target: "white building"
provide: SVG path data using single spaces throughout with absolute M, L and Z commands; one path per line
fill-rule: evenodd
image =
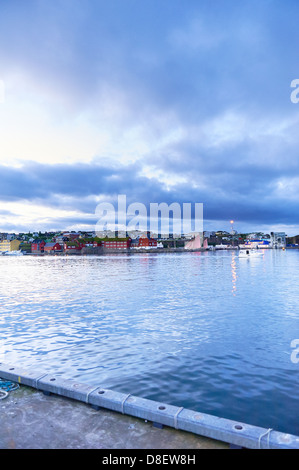
M 270 237 L 271 235 L 271 243 L 273 248 L 281 248 L 286 246 L 286 236 L 285 232 L 271 232 Z

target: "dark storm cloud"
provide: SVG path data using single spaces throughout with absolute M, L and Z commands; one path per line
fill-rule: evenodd
M 149 178 L 140 175 L 141 168 L 136 165 L 117 167 L 102 166 L 98 164 L 44 165 L 31 162 L 21 168 L 14 168 L 0 167 L 0 200 L 7 201 L 20 201 L 24 200 L 64 209 L 75 210 L 80 210 L 87 214 L 92 215 L 96 208 L 98 197 L 116 204 L 118 195 L 123 194 L 127 195 L 127 203 L 140 202 L 149 207 L 150 202 L 165 203 L 203 202 L 204 206 L 204 216 L 206 220 L 218 220 L 223 217 L 227 219 L 233 218 L 239 221 L 245 221 L 269 223 L 274 219 L 278 223 L 299 223 L 299 217 L 296 200 L 285 203 L 272 192 L 271 184 L 265 185 L 263 191 L 254 189 L 249 192 L 250 182 L 254 187 L 254 182 L 248 175 L 237 172 L 234 176 L 238 181 L 238 185 L 233 186 L 233 175 L 221 172 L 216 185 L 194 185 L 195 178 L 188 183 L 179 183 L 172 185 L 170 190 L 156 178 Z
M 253 223 L 298 223 L 298 198 L 296 187 L 299 178 L 298 137 L 299 109 L 290 102 L 290 81 L 299 76 L 297 57 L 299 4 L 295 1 L 289 0 L 283 4 L 279 1 L 197 1 L 122 0 L 104 1 L 55 0 L 51 2 L 32 0 L 25 1 L 0 2 L 0 57 L 3 69 L 29 77 L 39 90 L 65 104 L 67 120 L 70 109 L 79 115 L 85 111 L 101 122 L 102 97 L 115 103 L 117 95 L 125 96 L 126 110 L 123 117 L 117 116 L 120 134 L 139 126 L 153 136 L 153 143 L 135 164 L 114 163 L 100 154 L 93 164 L 77 163 L 56 165 L 27 162 L 17 168 L 6 165 L 0 166 L 0 199 L 4 201 L 36 201 L 69 209 L 79 209 L 91 215 L 98 195 L 114 201 L 118 194 L 126 194 L 128 202 L 203 202 L 207 220 L 235 220 Z M 158 146 L 155 140 L 167 141 L 168 134 L 174 135 L 172 142 Z M 227 129 L 225 116 L 231 114 L 235 118 Z M 184 132 L 176 138 L 174 124 Z M 156 176 L 145 178 L 147 168 Z M 127 151 L 124 147 L 120 150 L 119 161 Z M 238 121 L 244 118 L 244 125 L 238 129 Z M 164 123 L 159 127 L 159 116 Z M 164 182 L 169 177 L 170 187 Z
M 97 164 L 60 164 L 52 165 L 30 162 L 20 168 L 13 168 L 5 166 L 0 166 L 0 199 L 4 201 L 33 200 L 50 200 L 52 196 L 65 196 L 77 199 L 93 196 L 105 195 L 110 198 L 122 193 L 135 195 L 143 200 L 151 194 L 155 194 L 162 195 L 161 186 L 158 181 L 139 176 L 138 173 L 141 168 L 138 164 L 127 166 L 110 167 Z M 56 204 L 59 203 L 57 198 Z

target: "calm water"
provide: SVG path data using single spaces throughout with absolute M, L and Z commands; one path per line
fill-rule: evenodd
M 69 378 L 220 416 L 299 435 L 299 365 L 291 361 L 291 341 L 299 337 L 299 250 L 269 250 L 259 259 L 238 259 L 236 252 L 165 254 L 110 255 L 105 257 L 0 257 L 0 329 L 2 344 L 1 361 L 22 366 L 31 366 Z

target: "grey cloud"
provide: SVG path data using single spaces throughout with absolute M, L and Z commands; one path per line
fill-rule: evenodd
M 150 202 L 165 202 L 169 204 L 173 202 L 200 202 L 204 203 L 205 219 L 210 220 L 227 220 L 231 218 L 241 221 L 271 223 L 299 223 L 299 213 L 297 209 L 297 200 L 282 201 L 273 191 L 270 184 L 262 186 L 262 179 L 257 186 L 248 182 L 246 173 L 228 174 L 221 172 L 215 185 L 216 179 L 215 175 L 209 184 L 195 186 L 196 178 L 190 179 L 189 183 L 179 183 L 173 186 L 170 192 L 157 178 L 147 178 L 139 175 L 140 168 L 137 164 L 132 166 L 114 167 L 102 166 L 98 164 L 56 165 L 43 165 L 31 162 L 21 168 L 16 169 L 4 167 L 0 168 L 0 199 L 5 201 L 10 200 L 23 200 L 42 203 L 47 205 L 82 211 L 82 223 L 87 216 L 92 220 L 96 205 L 97 197 L 102 196 L 105 200 L 116 203 L 118 194 L 125 194 L 127 198 L 127 203 L 140 202 L 149 207 Z M 233 187 L 233 177 L 239 182 Z
M 73 106 L 75 111 L 87 110 L 101 122 L 100 110 L 102 89 L 112 94 L 117 89 L 125 98 L 128 122 L 121 122 L 126 129 L 143 124 L 153 135 L 156 116 L 169 114 L 186 129 L 186 137 L 155 152 L 151 150 L 135 165 L 99 164 L 50 165 L 27 162 L 20 168 L 0 166 L 0 200 L 5 201 L 36 201 L 53 206 L 78 209 L 91 215 L 98 195 L 102 195 L 113 202 L 118 194 L 126 194 L 129 202 L 204 202 L 205 218 L 212 220 L 235 219 L 254 222 L 293 223 L 298 221 L 297 198 L 286 190 L 282 197 L 277 194 L 276 185 L 283 177 L 286 182 L 299 174 L 298 142 L 293 127 L 291 136 L 272 133 L 251 138 L 245 129 L 238 142 L 209 147 L 199 139 L 192 139 L 192 128 L 233 109 L 248 117 L 262 116 L 265 120 L 295 118 L 299 109 L 290 103 L 290 81 L 297 77 L 298 3 L 290 1 L 287 8 L 276 2 L 244 1 L 239 4 L 233 0 L 213 2 L 193 0 L 183 3 L 177 0 L 162 2 L 157 0 L 131 1 L 54 0 L 50 2 L 28 1 L 1 2 L 0 31 L 0 58 L 4 70 L 27 74 L 48 97 L 58 96 Z M 145 165 L 166 175 L 184 177 L 187 183 L 175 184 L 170 192 L 158 177 L 148 178 L 140 176 Z M 201 38 L 191 36 L 199 32 L 191 24 L 204 25 Z M 167 124 L 156 132 L 168 132 Z

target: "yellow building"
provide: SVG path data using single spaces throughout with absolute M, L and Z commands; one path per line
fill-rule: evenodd
M 21 242 L 19 241 L 21 240 L 4 240 L 0 241 L 0 252 L 13 251 L 18 250 Z

